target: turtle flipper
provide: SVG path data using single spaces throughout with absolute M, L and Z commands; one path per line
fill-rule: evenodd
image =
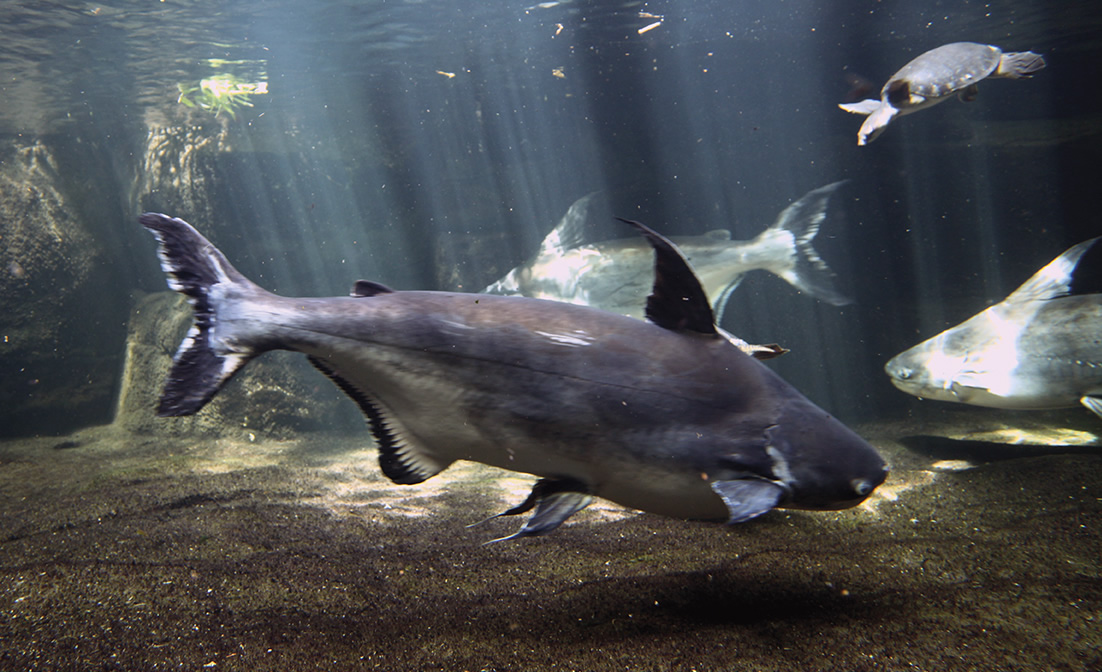
M 869 99 L 853 103 L 844 103 L 838 105 L 840 109 L 851 113 L 867 115 L 877 110 L 881 104 L 881 100 Z
M 899 110 L 887 103 L 879 100 L 868 99 L 857 103 L 839 104 L 840 108 L 851 113 L 868 115 L 861 127 L 858 134 L 858 145 L 863 146 L 875 139 L 886 127 Z
M 858 133 L 858 145 L 863 146 L 873 141 L 882 133 L 893 118 L 898 114 L 899 110 L 886 103 L 882 103 L 879 108 L 867 116 Z
M 957 95 L 959 100 L 966 103 L 975 101 L 978 96 L 978 85 L 972 84 L 959 91 Z

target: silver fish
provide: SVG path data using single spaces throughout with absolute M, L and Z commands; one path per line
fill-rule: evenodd
M 646 242 L 637 238 L 584 243 L 587 212 L 594 194 L 589 194 L 574 203 L 560 222 L 544 239 L 535 257 L 510 271 L 483 291 L 490 294 L 539 298 L 590 306 L 642 319 L 645 300 L 654 279 L 652 251 Z M 721 322 L 726 303 L 747 272 L 760 269 L 773 273 L 809 295 L 835 305 L 843 305 L 851 301 L 834 288 L 834 274 L 813 248 L 812 243 L 825 216 L 829 197 L 844 181 L 812 190 L 783 210 L 772 225 L 752 240 L 731 240 L 730 231 L 718 230 L 696 237 L 674 237 L 670 239 L 690 260 L 717 318 Z
M 360 405 L 378 442 L 381 469 L 394 483 L 420 483 L 458 460 L 472 460 L 541 477 L 526 501 L 501 515 L 536 511 L 512 538 L 550 532 L 595 496 L 660 515 L 738 523 L 775 508 L 839 509 L 860 503 L 884 480 L 887 468 L 875 449 L 756 360 L 741 353 L 715 331 L 711 309 L 689 266 L 670 242 L 640 224 L 634 224 L 655 248 L 657 273 L 646 322 L 582 306 L 524 298 L 427 291 L 395 291 L 377 283 L 359 280 L 348 298 L 285 298 L 265 291 L 235 270 L 225 256 L 186 222 L 158 214 L 144 214 L 139 221 L 157 236 L 162 267 L 172 288 L 188 297 L 196 322 L 178 350 L 157 412 L 162 416 L 190 415 L 200 410 L 241 366 L 267 350 L 298 350 Z
M 892 358 L 884 367 L 894 385 L 907 393 L 923 398 L 1008 409 L 1059 409 L 1081 404 L 1102 417 L 1102 290 L 1096 276 L 1087 276 L 1087 268 L 1102 261 L 1102 245 L 1096 249 L 1089 263 L 1080 263 L 1100 238 L 1094 238 L 1070 248 L 1031 277 L 1003 301 Z

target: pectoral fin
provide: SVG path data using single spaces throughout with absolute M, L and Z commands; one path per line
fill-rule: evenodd
M 711 483 L 711 487 L 723 500 L 729 511 L 728 524 L 741 523 L 761 515 L 775 507 L 784 493 L 784 489 L 775 483 L 758 479 L 739 479 L 741 480 L 715 481 Z
M 717 332 L 733 345 L 744 353 L 760 360 L 769 359 L 780 356 L 789 352 L 789 350 L 775 343 L 771 344 L 751 344 L 740 338 L 721 328 L 717 327 Z
M 1083 396 L 1080 400 L 1083 405 L 1100 417 L 1102 417 L 1102 397 L 1094 396 Z
M 551 532 L 572 515 L 588 506 L 593 498 L 582 483 L 568 479 L 540 479 L 524 502 L 494 517 L 521 514 L 535 508 L 535 512 L 517 532 L 511 535 L 486 542 L 491 543 L 529 536 L 534 536 Z

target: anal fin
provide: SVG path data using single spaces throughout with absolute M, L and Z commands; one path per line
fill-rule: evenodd
M 309 361 L 320 371 L 332 380 L 336 385 L 359 405 L 366 417 L 379 450 L 379 464 L 384 474 L 393 482 L 399 484 L 416 484 L 424 481 L 446 468 L 450 462 L 443 462 L 414 436 L 406 430 L 401 420 L 380 401 L 359 387 L 332 364 L 316 356 L 309 356 Z

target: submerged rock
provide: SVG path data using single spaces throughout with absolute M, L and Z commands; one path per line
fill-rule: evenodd
M 0 381 L 0 400 L 7 418 L 0 426 L 0 435 L 7 436 L 40 432 L 64 431 L 94 420 L 110 408 L 117 360 L 100 346 L 113 334 L 111 310 L 123 300 L 96 293 L 104 286 L 112 286 L 113 267 L 103 264 L 105 242 L 93 233 L 92 216 L 73 199 L 59 170 L 60 159 L 54 149 L 38 139 L 9 139 L 0 142 Z

